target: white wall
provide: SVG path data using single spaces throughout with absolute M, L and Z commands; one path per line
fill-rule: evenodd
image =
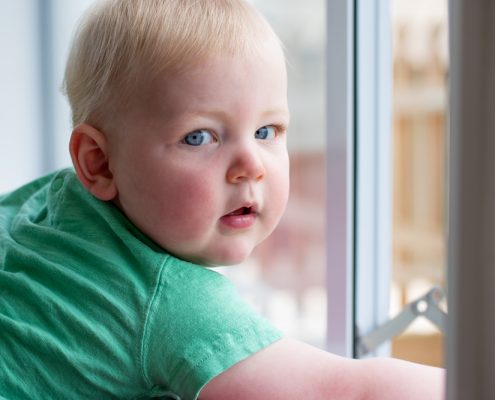
M 39 105 L 41 96 L 40 91 L 40 65 L 39 48 L 37 38 L 39 29 L 37 7 L 34 1 L 30 0 L 19 0 L 1 2 L 0 21 L 0 50 L 2 54 L 2 61 L 0 67 L 0 193 L 4 192 L 24 181 L 31 179 L 36 176 L 41 166 L 41 155 L 39 151 L 41 140 L 39 129 L 41 125 L 41 118 Z
M 70 40 L 76 21 L 91 0 L 17 0 L 15 1 L 0 1 L 0 49 L 2 56 L 0 67 L 0 193 L 5 192 L 54 169 L 70 165 L 67 147 L 70 130 L 70 114 L 67 102 L 60 92 L 65 62 Z

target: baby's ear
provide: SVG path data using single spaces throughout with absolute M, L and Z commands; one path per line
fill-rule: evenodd
M 69 148 L 73 164 L 80 180 L 87 190 L 100 200 L 107 201 L 114 199 L 117 194 L 117 189 L 113 175 L 109 168 L 108 149 L 108 142 L 106 136 L 102 132 L 88 124 L 80 124 L 73 129 L 70 141 Z

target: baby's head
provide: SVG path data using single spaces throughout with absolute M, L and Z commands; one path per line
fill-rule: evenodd
M 137 227 L 170 253 L 185 259 L 207 265 L 240 263 L 274 229 L 284 210 L 288 194 L 288 160 L 285 135 L 289 120 L 284 57 L 278 39 L 262 16 L 243 0 L 110 0 L 98 3 L 86 16 L 76 37 L 67 66 L 65 84 L 72 110 L 74 126 L 70 146 L 74 166 L 83 185 L 97 198 L 115 203 Z

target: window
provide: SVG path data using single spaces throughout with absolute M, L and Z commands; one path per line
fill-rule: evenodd
M 372 2 L 358 1 L 356 8 L 356 195 L 356 326 L 357 332 L 356 355 L 360 357 L 371 355 L 387 355 L 433 365 L 443 365 L 443 336 L 438 327 L 423 316 L 417 316 L 416 308 L 407 306 L 436 286 L 445 291 L 445 264 L 444 207 L 446 195 L 445 152 L 446 85 L 447 65 L 447 6 L 444 0 L 412 2 L 399 0 L 379 1 Z M 437 304 L 439 290 L 425 300 L 432 300 L 430 307 L 439 307 L 438 316 L 443 323 L 443 304 Z M 429 307 L 426 301 L 417 306 Z M 401 319 L 393 319 L 400 313 Z

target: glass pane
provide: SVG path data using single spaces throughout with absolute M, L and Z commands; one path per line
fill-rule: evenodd
M 252 304 L 288 336 L 299 339 L 320 347 L 324 347 L 326 331 L 325 246 L 325 136 L 324 101 L 325 0 L 260 0 L 252 2 L 268 19 L 284 43 L 288 64 L 289 88 L 289 101 L 291 120 L 288 137 L 291 166 L 291 188 L 288 208 L 279 226 L 267 240 L 258 247 L 245 265 L 220 269 L 233 280 Z
M 446 126 L 446 79 L 448 70 L 447 37 L 447 0 L 391 0 L 394 48 L 393 57 L 394 64 L 393 81 L 394 186 L 393 229 L 393 263 L 390 317 L 398 313 L 406 304 L 420 297 L 435 285 L 445 288 L 446 278 L 445 220 L 446 176 L 445 172 Z M 443 334 L 424 317 L 419 317 L 406 331 L 392 341 L 392 356 L 426 364 L 443 366 Z

